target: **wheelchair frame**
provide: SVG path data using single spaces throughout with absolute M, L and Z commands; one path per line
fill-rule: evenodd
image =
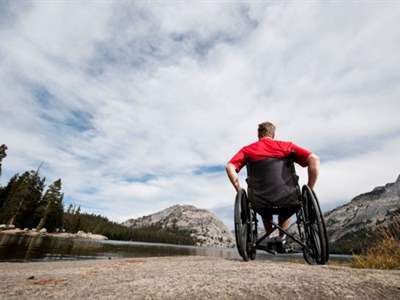
M 296 221 L 298 232 L 298 236 L 293 235 L 274 222 L 272 222 L 272 229 L 264 234 L 259 239 L 257 234 L 258 222 L 256 212 L 252 209 L 251 204 L 247 197 L 246 191 L 242 188 L 237 194 L 235 204 L 235 230 L 236 242 L 239 254 L 246 261 L 255 259 L 257 249 L 266 251 L 272 254 L 276 252 L 260 244 L 276 230 L 284 233 L 302 248 L 303 256 L 307 263 L 312 264 L 325 264 L 329 259 L 329 252 L 326 228 L 317 197 L 312 189 L 305 184 L 302 189 L 301 198 L 301 205 L 299 210 L 296 214 Z

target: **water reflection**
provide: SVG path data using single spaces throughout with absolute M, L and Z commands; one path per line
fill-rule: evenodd
M 205 248 L 186 246 L 181 246 L 166 244 L 161 244 L 134 242 L 108 241 L 99 241 L 79 239 L 67 239 L 51 237 L 39 237 L 16 236 L 4 234 L 0 234 L 0 261 L 21 261 L 44 260 L 69 259 L 105 258 L 142 257 L 165 256 L 190 255 L 200 255 L 215 256 L 231 258 L 238 258 L 234 249 Z
M 236 249 L 216 248 L 208 248 L 189 246 L 182 246 L 167 244 L 146 243 L 142 242 L 110 241 L 99 241 L 80 239 L 68 239 L 52 237 L 39 237 L 16 236 L 4 234 L 0 234 L 0 261 L 25 261 L 79 259 L 114 258 L 146 257 L 163 256 L 172 256 L 195 255 L 221 257 L 229 259 L 240 259 Z M 284 261 L 290 260 L 294 258 L 302 259 L 301 255 L 297 254 L 273 256 L 258 250 L 257 255 L 257 259 L 266 259 Z M 348 256 L 338 257 L 332 256 L 336 260 L 348 260 Z

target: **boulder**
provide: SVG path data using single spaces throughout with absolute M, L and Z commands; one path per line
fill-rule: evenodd
M 39 233 L 47 233 L 47 229 L 45 228 L 43 228 L 39 230 Z
M 40 233 L 36 231 L 27 231 L 29 232 L 25 232 L 25 234 L 31 237 L 35 237 L 40 235 Z

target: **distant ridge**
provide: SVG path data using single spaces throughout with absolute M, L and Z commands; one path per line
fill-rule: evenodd
M 366 248 L 369 244 L 373 243 L 372 235 L 379 228 L 390 228 L 395 220 L 400 217 L 400 174 L 396 181 L 385 185 L 376 187 L 372 191 L 355 196 L 349 203 L 340 206 L 324 214 L 327 227 L 328 235 L 331 245 L 331 250 L 337 252 L 358 252 Z
M 193 238 L 195 245 L 200 246 L 229 247 L 234 247 L 234 238 L 227 226 L 212 213 L 205 209 L 199 209 L 191 205 L 174 205 L 156 213 L 135 219 L 130 219 L 122 223 L 125 226 L 133 228 L 138 228 L 152 226 L 159 226 L 162 228 L 175 228 L 181 230 L 186 230 L 191 232 L 190 236 Z

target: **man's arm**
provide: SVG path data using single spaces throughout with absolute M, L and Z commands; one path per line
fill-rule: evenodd
M 308 173 L 308 186 L 313 189 L 315 185 L 318 178 L 319 172 L 320 160 L 318 156 L 312 153 L 312 154 L 309 155 L 307 159 Z
M 231 163 L 228 163 L 226 166 L 226 171 L 229 178 L 232 184 L 237 192 L 240 190 L 240 186 L 238 177 L 236 174 L 235 166 Z

